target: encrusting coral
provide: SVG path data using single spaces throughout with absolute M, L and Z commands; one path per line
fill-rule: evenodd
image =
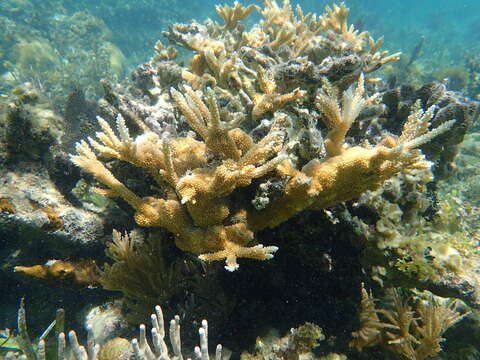
M 450 129 L 455 121 L 450 120 L 433 129 L 429 127 L 435 112 L 435 106 L 426 109 L 416 108 L 407 119 L 399 136 L 385 133 L 375 144 L 364 139 L 357 146 L 346 135 L 360 113 L 377 105 L 380 96 L 365 89 L 365 75 L 399 57 L 378 52 L 382 40 L 374 41 L 367 32 L 359 33 L 345 22 L 349 10 L 343 5 L 326 8 L 326 13 L 318 18 L 311 14 L 304 15 L 299 6 L 295 13 L 286 0 L 281 8 L 273 1 L 265 1 L 264 8 L 257 8 L 264 19 L 247 33 L 239 21 L 253 10 L 236 4 L 234 8 L 218 7 L 218 11 L 225 21 L 223 26 L 209 21 L 205 24 L 174 25 L 166 35 L 171 41 L 194 51 L 189 67 L 182 70 L 183 85 L 178 79 L 175 88 L 160 87 L 149 97 L 155 102 L 163 101 L 180 110 L 168 131 L 161 125 L 155 129 L 133 113 L 140 109 L 133 101 L 132 110 L 126 111 L 125 107 L 116 109 L 116 131 L 102 118 L 98 119 L 102 131 L 95 137 L 78 143 L 72 161 L 106 187 L 96 190 L 104 195 L 123 198 L 135 211 L 135 220 L 140 226 L 165 228 L 174 234 L 177 247 L 208 261 L 226 259 L 226 269 L 233 271 L 238 268 L 237 258 L 270 259 L 278 248 L 274 246 L 251 245 L 256 231 L 275 226 L 306 209 L 324 209 L 340 202 L 358 198 L 364 191 L 377 189 L 386 180 L 404 170 L 426 168 L 431 165 L 416 148 Z M 123 161 L 146 170 L 160 191 L 142 198 L 116 178 L 106 163 L 106 158 Z M 299 121 L 302 113 L 312 125 L 320 118 L 328 129 L 324 140 L 318 128 L 315 133 L 316 142 L 326 148 L 322 155 L 309 158 L 303 156 L 309 150 L 292 144 L 299 141 L 294 133 L 313 131 Z M 252 206 L 251 193 L 268 179 L 278 179 L 283 187 L 268 198 L 261 210 Z M 141 134 L 133 136 L 127 124 L 133 122 Z M 293 81 L 285 67 L 293 64 L 296 75 Z

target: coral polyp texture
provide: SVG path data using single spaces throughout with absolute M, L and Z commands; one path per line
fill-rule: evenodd
M 253 6 L 216 6 L 224 24 L 208 20 L 204 23 L 176 24 L 163 34 L 174 44 L 194 52 L 186 66 L 174 62 L 177 52 L 157 43 L 156 56 L 132 75 L 138 89 L 127 95 L 118 95 L 110 84 L 104 83 L 106 95 L 99 123 L 102 130 L 95 137 L 78 143 L 72 161 L 104 185 L 96 190 L 105 196 L 123 198 L 135 211 L 135 220 L 139 226 L 164 228 L 174 234 L 176 244 L 181 250 L 193 253 L 205 261 L 226 260 L 226 269 L 233 271 L 238 268 L 237 258 L 270 259 L 278 248 L 255 243 L 254 232 L 276 226 L 306 209 L 324 209 L 359 197 L 368 190 L 375 190 L 386 180 L 405 170 L 429 168 L 430 164 L 417 148 L 455 127 L 455 120 L 445 119 L 433 128 L 430 124 L 436 113 L 435 103 L 423 109 L 419 101 L 396 134 L 383 131 L 377 136 L 359 136 L 363 124 L 372 127 L 379 123 L 385 109 L 375 88 L 377 80 L 367 76 L 384 64 L 398 59 L 399 55 L 379 51 L 383 39 L 373 40 L 368 32 L 359 32 L 347 23 L 348 10 L 344 4 L 326 7 L 324 15 L 304 14 L 298 5 L 294 11 L 287 0 L 280 6 L 274 1 L 265 1 L 263 7 L 255 7 L 263 19 L 247 31 L 242 22 L 253 10 Z M 125 162 L 142 169 L 153 185 L 148 194 L 138 194 L 115 176 L 113 163 Z M 360 117 L 354 135 L 350 134 Z

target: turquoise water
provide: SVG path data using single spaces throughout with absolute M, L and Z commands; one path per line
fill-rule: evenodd
M 171 31 L 170 24 L 211 19 L 222 25 L 223 21 L 215 10 L 216 1 L 144 0 L 72 1 L 0 0 L 0 358 L 22 354 L 18 339 L 17 313 L 21 298 L 25 298 L 29 331 L 33 344 L 53 320 L 57 308 L 65 309 L 65 330 L 75 329 L 84 344 L 86 319 L 94 306 L 102 314 L 89 321 L 106 329 L 100 343 L 115 335 L 132 339 L 156 303 L 162 305 L 167 319 L 180 314 L 186 356 L 190 357 L 203 318 L 209 318 L 210 353 L 220 341 L 236 360 L 243 351 L 257 352 L 255 359 L 279 358 L 296 359 L 297 354 L 312 353 L 319 359 L 406 359 L 395 346 L 406 342 L 386 331 L 360 353 L 352 345 L 351 334 L 359 330 L 360 294 L 361 283 L 379 299 L 377 307 L 392 310 L 390 288 L 397 288 L 416 317 L 422 317 L 417 305 L 424 301 L 439 305 L 421 290 L 463 301 L 462 305 L 448 307 L 455 315 L 473 313 L 446 332 L 441 359 L 480 359 L 480 322 L 478 316 L 480 293 L 480 127 L 475 107 L 480 99 L 480 1 L 439 0 L 353 0 L 344 2 L 350 9 L 348 20 L 359 32 L 368 31 L 374 39 L 384 36 L 382 50 L 403 53 L 399 61 L 378 65 L 378 71 L 367 74 L 366 98 L 378 91 L 381 104 L 375 106 L 373 98 L 346 135 L 345 147 L 387 144 L 397 138 L 415 105 L 432 112 L 431 130 L 452 119 L 457 121 L 448 132 L 422 147 L 433 173 L 419 173 L 413 166 L 385 184 L 381 193 L 355 196 L 357 175 L 347 181 L 341 196 L 328 195 L 308 205 L 302 204 L 284 223 L 255 228 L 255 242 L 281 248 L 270 261 L 239 259 L 240 269 L 231 273 L 224 270 L 225 260 L 205 263 L 185 245 L 174 245 L 178 231 L 165 226 L 141 227 L 134 221 L 134 202 L 124 196 L 111 201 L 93 192 L 101 176 L 73 165 L 68 154 L 76 154 L 73 144 L 99 132 L 96 115 L 104 117 L 116 133 L 123 130 L 115 121 L 118 112 L 126 119 L 132 139 L 147 129 L 158 138 L 192 138 L 200 139 L 178 99 L 172 100 L 170 89 L 187 82 L 185 69 L 197 75 L 189 66 L 193 52 L 181 48 L 175 61 L 152 59 L 156 42 L 171 45 L 162 32 Z M 216 93 L 222 121 L 243 119 L 240 126 L 252 144 L 265 136 L 275 114 L 289 114 L 288 143 L 267 152 L 287 154 L 299 170 L 315 158 L 335 157 L 315 142 L 315 136 L 325 137 L 332 128 L 314 97 L 356 89 L 360 70 L 351 78 L 340 71 L 320 70 L 321 77 L 287 79 L 279 65 L 313 63 L 350 56 L 352 47 L 327 52 L 289 58 L 293 53 L 281 49 L 259 50 L 258 54 L 275 60 L 262 69 L 278 82 L 271 93 L 257 83 L 252 93 L 242 80 L 255 82 L 262 74 L 255 66 L 223 81 L 214 73 L 218 87 L 235 94 Z M 177 200 L 189 220 L 207 214 L 224 205 L 230 213 L 212 224 L 222 229 L 249 222 L 247 211 L 262 211 L 262 201 L 277 201 L 297 174 L 284 169 L 282 175 L 261 174 L 217 198 L 195 215 L 182 191 L 170 185 L 177 179 L 137 161 L 127 165 L 104 154 L 98 158 L 140 198 L 161 194 L 162 199 Z M 115 261 L 106 251 L 114 229 L 124 232 L 139 231 L 130 248 L 146 256 L 135 258 L 134 275 L 123 276 L 121 267 L 115 285 L 98 284 L 99 273 Z M 225 140 L 219 150 L 210 153 L 190 142 L 186 146 L 189 157 L 206 157 L 189 166 L 181 164 L 180 146 L 167 150 L 180 158 L 171 167 L 185 167 L 183 176 L 192 176 L 196 167 L 208 172 L 217 167 L 230 144 Z M 309 321 L 322 328 L 326 341 L 309 333 L 301 337 L 282 344 L 287 350 L 277 353 L 268 347 L 268 335 L 276 332 L 281 336 Z M 298 85 L 307 101 L 295 96 L 254 116 L 252 108 L 278 90 L 292 95 Z M 189 81 L 213 113 L 206 88 L 211 86 L 213 67 L 206 59 L 196 65 L 211 76 L 200 85 Z M 290 4 L 320 15 L 331 1 L 305 0 Z M 122 304 L 121 284 L 128 284 L 135 276 L 137 282 Z M 262 19 L 255 9 L 244 23 L 247 31 Z M 364 50 L 359 55 L 362 70 L 373 61 Z M 250 228 L 235 228 L 235 236 L 247 238 Z M 48 272 L 52 267 L 52 260 L 62 260 L 59 273 Z M 214 226 L 196 223 L 191 232 Z M 423 85 L 435 81 L 437 92 Z M 413 333 L 420 323 L 412 323 L 409 329 Z M 26 271 L 17 266 L 40 266 Z M 262 0 L 241 3 L 263 5 Z M 52 333 L 46 343 L 56 344 Z M 210 37 L 222 38 L 218 29 Z M 229 41 L 239 41 L 236 32 Z M 237 58 L 229 53 L 224 61 Z M 168 155 L 158 161 L 164 166 Z
M 91 52 L 97 52 L 102 45 L 98 40 L 107 39 L 120 49 L 124 57 L 124 67 L 114 75 L 125 76 L 128 71 L 151 56 L 151 49 L 169 24 L 177 22 L 185 22 L 192 18 L 200 22 L 209 17 L 219 20 L 214 10 L 215 2 L 205 1 L 190 1 L 186 8 L 176 1 L 162 2 L 147 1 L 137 2 L 133 5 L 127 1 L 117 2 L 104 2 L 93 5 L 88 1 L 69 2 L 63 1 L 54 3 L 44 2 L 37 5 L 35 1 L 13 2 L 5 1 L 1 5 L 4 20 L 3 24 L 5 41 L 2 48 L 3 64 L 0 71 L 9 71 L 19 56 L 15 44 L 25 38 L 40 36 L 47 39 L 64 60 L 74 64 L 67 71 L 80 72 L 81 56 L 91 57 Z M 401 51 L 408 55 L 423 38 L 424 43 L 420 65 L 431 71 L 449 66 L 464 65 L 478 49 L 479 38 L 478 21 L 479 4 L 473 0 L 459 3 L 448 1 L 403 1 L 385 2 L 352 0 L 346 3 L 351 9 L 349 20 L 359 28 L 369 30 L 375 38 L 385 36 L 384 48 L 394 51 Z M 305 1 L 298 3 L 307 11 L 320 14 L 328 1 Z M 72 22 L 78 22 L 79 32 L 66 35 Z M 95 87 L 90 83 L 96 80 L 94 74 L 88 74 L 92 79 L 86 86 Z M 97 78 L 105 75 L 94 69 Z M 250 21 L 258 20 L 257 15 L 253 14 Z M 82 81 L 77 79 L 79 75 L 69 82 Z M 24 78 L 35 77 L 35 73 Z M 51 88 L 55 85 L 42 84 Z M 75 64 L 75 57 L 80 64 Z M 261 4 L 261 1 L 251 3 Z M 1 86 L 8 87 L 8 83 Z M 67 47 L 66 40 L 70 41 Z

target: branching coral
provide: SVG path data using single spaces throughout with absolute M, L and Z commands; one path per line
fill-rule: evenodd
M 218 5 L 215 7 L 218 14 L 223 18 L 224 22 L 224 29 L 234 29 L 238 24 L 242 20 L 247 17 L 251 13 L 254 8 L 254 5 L 251 5 L 244 7 L 239 3 L 236 0 L 233 8 L 226 5 L 222 6 Z
M 317 97 L 317 107 L 323 113 L 325 122 L 330 130 L 325 141 L 325 146 L 329 156 L 333 156 L 340 155 L 343 151 L 343 142 L 347 133 L 353 122 L 357 117 L 363 108 L 375 103 L 378 93 L 370 97 L 365 97 L 364 78 L 362 74 L 356 89 L 350 88 L 344 92 L 341 101 L 341 108 L 336 97 L 338 97 L 338 89 L 333 88 L 327 81 L 325 88 Z M 429 122 L 422 122 L 426 124 Z
M 166 183 L 173 187 L 180 200 L 148 199 L 141 199 L 120 183 L 96 157 L 86 142 L 78 143 L 77 150 L 81 154 L 72 158 L 75 163 L 96 176 L 109 189 L 102 192 L 111 196 L 120 196 L 137 210 L 136 220 L 140 225 L 165 227 L 177 235 L 177 245 L 184 250 L 196 253 L 220 249 L 219 253 L 204 255 L 204 260 L 226 258 L 229 269 L 237 268 L 236 256 L 262 259 L 269 258 L 276 247 L 259 247 L 243 248 L 252 238 L 252 234 L 241 219 L 231 225 L 223 226 L 219 224 L 231 213 L 224 198 L 237 188 L 249 185 L 253 179 L 260 177 L 274 169 L 285 157 L 281 155 L 268 159 L 272 155 L 279 151 L 278 146 L 281 142 L 281 132 L 273 131 L 258 144 L 254 144 L 249 136 L 237 128 L 228 132 L 221 127 L 218 108 L 212 94 L 209 98 L 210 108 L 188 87 L 186 97 L 173 89 L 172 94 L 193 129 L 204 139 L 205 143 L 201 143 L 191 138 L 165 139 L 161 140 L 153 133 L 136 140 L 131 139 L 122 117 L 117 118 L 117 128 L 121 138 L 115 135 L 113 131 L 104 120 L 99 119 L 103 132 L 96 135 L 104 144 L 91 140 L 91 144 L 103 155 L 117 158 L 151 170 L 160 186 Z M 206 147 L 212 152 L 222 154 L 226 159 L 222 164 L 212 169 L 205 168 Z M 189 153 L 194 145 L 198 145 L 196 154 Z M 188 167 L 198 168 L 187 172 Z
M 237 258 L 270 259 L 278 247 L 252 244 L 255 231 L 275 226 L 305 209 L 322 209 L 358 197 L 366 191 L 377 188 L 386 180 L 405 169 L 425 168 L 430 165 L 416 148 L 452 127 L 453 121 L 447 122 L 432 130 L 428 129 L 433 109 L 413 111 L 399 136 L 386 134 L 373 145 L 365 141 L 356 146 L 346 135 L 360 113 L 375 105 L 378 100 L 378 94 L 369 94 L 365 88 L 363 71 L 367 72 L 387 61 L 395 60 L 376 53 L 380 43 L 371 43 L 373 55 L 367 49 L 365 33 L 358 34 L 351 26 L 346 29 L 346 6 L 327 8 L 327 13 L 318 19 L 312 14 L 304 15 L 300 8 L 293 12 L 287 0 L 281 8 L 273 1 L 266 1 L 264 7 L 258 9 L 265 19 L 248 33 L 236 24 L 252 10 L 238 5 L 234 8 L 222 7 L 216 8 L 225 20 L 224 27 L 209 21 L 205 26 L 194 23 L 173 26 L 166 35 L 171 41 L 194 51 L 189 68 L 183 70 L 183 79 L 188 84 L 178 84 L 176 88 L 158 88 L 156 94 L 170 95 L 176 108 L 180 110 L 176 117 L 179 130 L 175 132 L 156 132 L 137 117 L 135 123 L 144 133 L 132 137 L 123 117 L 118 113 L 115 132 L 106 120 L 98 118 L 102 131 L 97 133 L 97 140 L 77 143 L 77 155 L 72 156 L 72 161 L 106 186 L 98 191 L 108 196 L 122 198 L 135 209 L 135 221 L 142 226 L 165 228 L 174 234 L 178 248 L 193 253 L 208 261 L 226 259 L 227 270 L 238 269 Z M 325 54 L 320 61 L 337 56 L 343 59 L 347 52 L 366 65 L 346 72 L 338 81 L 331 83 L 327 74 L 318 83 L 302 80 L 308 91 L 288 84 L 271 65 L 306 60 L 313 66 L 318 66 L 318 55 L 322 50 Z M 321 158 L 301 159 L 310 150 L 292 146 L 300 127 L 299 113 L 312 118 L 307 121 L 311 124 L 320 115 L 329 129 L 325 142 L 326 156 Z M 146 171 L 160 191 L 141 197 L 116 178 L 103 159 L 127 162 Z M 283 187 L 268 199 L 268 204 L 260 210 L 253 208 L 251 195 L 260 184 L 268 178 L 277 178 Z M 348 47 L 338 54 L 327 43 L 340 41 L 339 36 L 344 36 Z M 308 32 L 308 45 L 300 50 L 295 42 Z M 323 143 L 320 130 L 314 129 L 316 143 Z M 266 126 L 260 130 L 259 120 Z
M 302 98 L 307 92 L 296 87 L 292 92 L 285 94 L 281 94 L 277 92 L 277 85 L 273 79 L 272 81 L 272 75 L 267 73 L 262 70 L 258 70 L 258 78 L 259 86 L 262 92 L 258 93 L 253 90 L 251 86 L 247 86 L 245 89 L 250 96 L 252 103 L 253 101 L 252 116 L 253 120 L 259 118 L 268 112 L 273 112 L 279 109 L 289 102 Z
M 254 80 L 257 72 L 268 66 L 279 65 L 283 62 L 307 63 L 320 68 L 331 60 L 333 56 L 348 54 L 355 57 L 355 77 L 361 72 L 367 73 L 376 70 L 386 63 L 398 60 L 400 53 L 389 55 L 387 51 L 379 52 L 383 39 L 373 40 L 368 32 L 359 32 L 347 24 L 348 9 L 343 2 L 340 6 L 326 7 L 324 15 L 318 17 L 314 14 L 304 14 L 300 6 L 293 11 L 289 1 L 284 1 L 281 7 L 273 0 L 267 0 L 262 7 L 256 6 L 257 10 L 263 18 L 258 25 L 247 31 L 239 25 L 241 20 L 247 17 L 252 10 L 252 6 L 242 7 L 236 3 L 234 7 L 217 6 L 217 12 L 224 20 L 225 24 L 221 26 L 210 21 L 203 25 L 192 23 L 188 25 L 176 24 L 163 34 L 175 44 L 194 50 L 195 54 L 191 60 L 189 68 L 183 72 L 183 78 L 196 88 L 209 84 L 219 85 L 225 88 L 231 87 L 240 92 L 244 91 L 250 80 Z M 355 78 L 349 78 L 347 86 L 353 82 Z

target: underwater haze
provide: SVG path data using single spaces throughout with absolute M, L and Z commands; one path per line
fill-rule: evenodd
M 344 0 L 263 0 L 219 2 L 211 0 L 0 0 L 0 359 L 55 360 L 179 360 L 184 359 L 300 360 L 480 359 L 480 0 Z

